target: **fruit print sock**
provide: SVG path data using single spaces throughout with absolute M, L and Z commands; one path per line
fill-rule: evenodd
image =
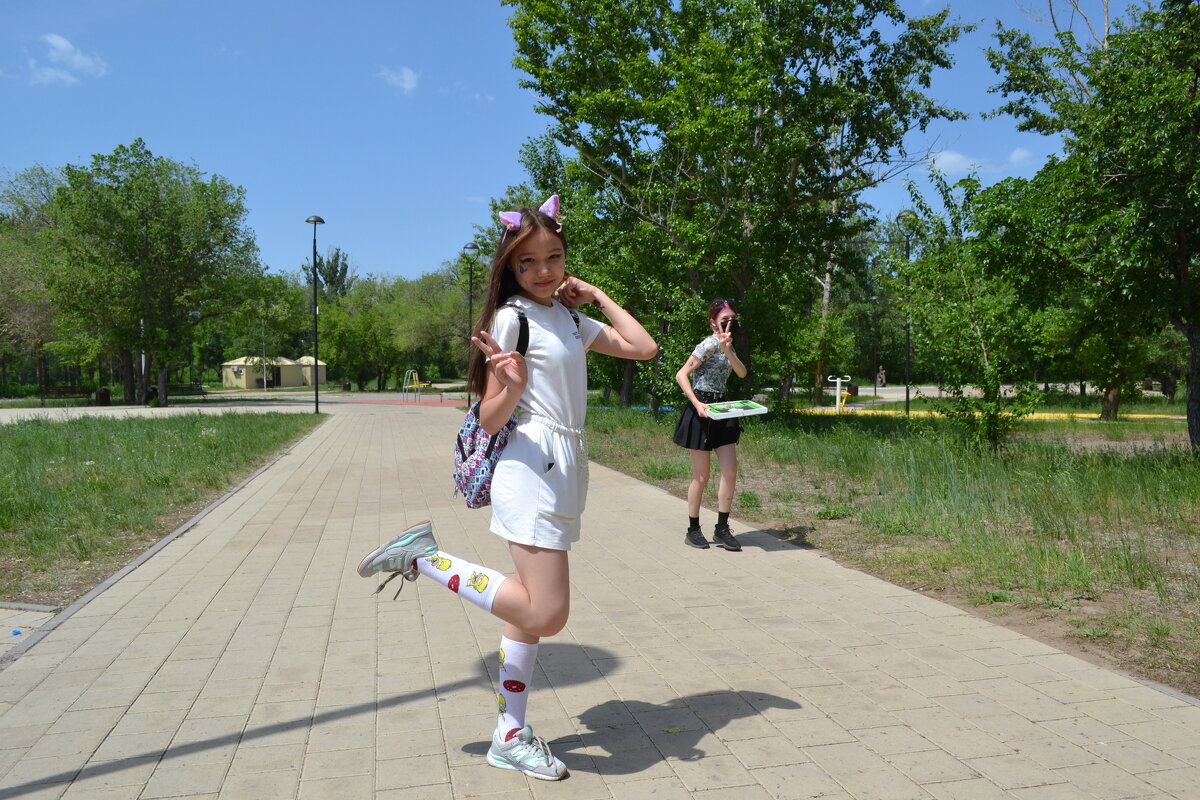
M 528 688 L 532 678 L 538 647 L 537 643 L 530 644 L 517 642 L 502 636 L 500 648 L 500 668 L 499 672 L 500 688 L 498 694 L 500 716 L 497 723 L 498 738 L 502 741 L 508 741 L 525 726 L 525 716 L 528 698 Z
M 434 579 L 462 597 L 490 613 L 492 609 L 493 602 L 500 585 L 506 580 L 506 576 L 493 570 L 450 555 L 442 551 L 433 556 L 420 558 L 416 562 L 419 574 Z

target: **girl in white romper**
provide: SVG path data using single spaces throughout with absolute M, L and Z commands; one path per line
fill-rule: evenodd
M 556 195 L 539 208 L 500 213 L 504 231 L 491 268 L 488 295 L 472 341 L 477 349 L 469 368 L 468 388 L 481 396 L 479 418 L 483 428 L 493 435 L 517 412 L 518 424 L 493 474 L 491 530 L 508 541 L 516 575 L 509 577 L 438 550 L 427 522 L 413 527 L 367 556 L 358 569 L 363 576 L 390 570 L 412 581 L 418 574 L 430 576 L 504 621 L 499 692 L 500 713 L 487 757 L 489 764 L 546 780 L 558 780 L 567 769 L 523 720 L 540 637 L 553 636 L 565 626 L 569 612 L 568 550 L 578 538 L 587 489 L 587 458 L 583 432 L 587 401 L 586 351 L 642 360 L 655 356 L 658 346 L 644 328 L 601 290 L 565 273 L 566 241 L 557 217 L 558 199 Z M 520 309 L 529 324 L 526 355 L 516 351 Z M 607 326 L 573 309 L 590 304 L 607 318 Z

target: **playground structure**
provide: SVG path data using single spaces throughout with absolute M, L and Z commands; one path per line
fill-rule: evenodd
M 423 390 L 432 386 L 431 382 L 423 382 L 421 381 L 417 370 L 409 369 L 406 372 L 401 385 L 401 400 L 419 403 L 421 400 Z

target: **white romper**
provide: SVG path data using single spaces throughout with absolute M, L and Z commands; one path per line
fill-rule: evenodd
M 518 424 L 495 468 L 491 490 L 492 508 L 491 531 L 509 541 L 548 549 L 567 550 L 580 536 L 580 517 L 585 506 L 588 480 L 587 457 L 582 431 L 586 416 L 587 396 L 586 350 L 605 325 L 580 313 L 578 330 L 568 309 L 556 300 L 548 307 L 516 295 L 507 302 L 520 307 L 528 319 L 529 339 L 526 359 L 528 383 L 517 405 Z M 505 352 L 515 350 L 520 326 L 514 309 L 502 307 L 497 313 L 490 333 Z

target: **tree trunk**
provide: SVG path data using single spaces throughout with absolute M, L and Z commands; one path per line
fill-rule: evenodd
M 140 365 L 135 361 L 135 370 L 137 389 L 137 402 L 141 405 L 146 405 L 149 401 L 149 388 L 150 374 L 153 367 L 153 354 L 146 353 L 141 355 L 145 360 L 144 365 Z
M 135 404 L 137 400 L 135 379 L 132 352 L 126 348 L 119 351 L 119 362 L 121 373 L 123 392 L 123 403 L 130 405 Z
M 625 360 L 624 366 L 622 383 L 619 400 L 621 405 L 628 408 L 632 403 L 632 398 L 633 380 L 635 372 L 635 365 L 633 361 Z
M 1119 409 L 1121 394 L 1121 387 L 1119 383 L 1117 384 L 1111 384 L 1104 387 L 1102 399 L 1102 408 L 1100 418 L 1103 421 L 1116 421 Z
M 166 407 L 169 402 L 168 390 L 169 386 L 169 372 L 171 364 L 165 362 L 157 369 L 158 401 L 159 407 Z
M 813 406 L 819 406 L 821 402 L 825 380 L 825 358 L 827 346 L 828 328 L 828 318 L 830 310 L 833 273 L 833 253 L 831 253 L 822 285 L 821 320 L 818 330 L 817 351 L 813 388 Z
M 1200 324 L 1190 327 L 1185 333 L 1189 346 L 1188 367 L 1186 377 L 1186 398 L 1187 422 L 1190 444 L 1194 452 L 1200 450 Z
M 46 391 L 48 384 L 47 366 L 45 353 L 39 349 L 38 354 L 35 359 L 35 379 L 39 388 L 40 404 L 44 408 L 46 404 Z

